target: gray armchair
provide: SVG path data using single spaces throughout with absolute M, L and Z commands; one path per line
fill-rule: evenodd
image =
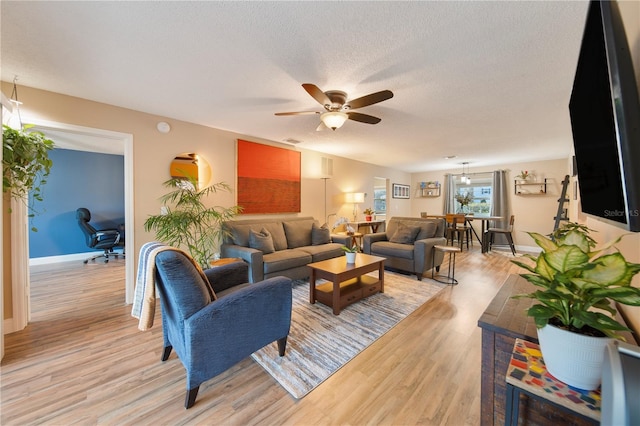
M 444 219 L 433 219 L 402 217 L 392 217 L 389 221 L 385 232 L 369 234 L 365 234 L 363 238 L 363 249 L 365 253 L 386 258 L 385 267 L 416 274 L 417 279 L 421 280 L 425 272 L 435 267 L 438 271 L 444 256 L 440 251 L 434 251 L 434 245 L 446 245 Z
M 186 371 L 186 389 L 185 408 L 190 408 L 194 403 L 201 383 L 214 377 L 268 344 L 277 341 L 280 356 L 284 355 L 290 327 L 292 302 L 291 280 L 284 277 L 277 277 L 248 285 L 248 268 L 245 262 L 238 262 L 205 271 L 211 285 L 207 284 L 188 258 L 178 251 L 168 250 L 158 253 L 155 259 L 157 288 L 161 299 L 164 346 L 162 361 L 166 361 L 174 348 Z

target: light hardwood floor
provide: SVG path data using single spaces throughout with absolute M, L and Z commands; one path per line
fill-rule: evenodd
M 477 320 L 509 274 L 518 272 L 518 268 L 510 262 L 511 256 L 495 253 L 481 254 L 477 247 L 457 256 L 456 276 L 461 284 L 446 289 L 407 318 L 304 398 L 296 401 L 268 374 L 250 358 L 202 385 L 195 405 L 190 410 L 184 410 L 185 371 L 173 352 L 168 362 L 161 363 L 162 331 L 158 304 L 155 326 L 148 332 L 137 331 L 137 321 L 130 316 L 130 306 L 124 304 L 124 261 L 89 264 L 74 262 L 32 268 L 32 321 L 25 330 L 5 336 L 5 355 L 0 370 L 1 425 L 49 424 L 53 425 L 90 424 L 126 425 L 185 424 L 245 425 L 250 424 L 349 425 L 372 424 L 403 425 L 476 425 L 480 423 L 480 361 L 481 335 Z

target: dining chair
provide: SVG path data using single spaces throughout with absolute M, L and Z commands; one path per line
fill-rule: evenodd
M 451 240 L 451 245 L 453 246 L 454 237 L 459 243 L 461 250 L 463 247 L 463 243 L 466 238 L 466 245 L 468 250 L 471 232 L 471 228 L 466 224 L 466 219 L 464 214 L 459 214 L 447 213 L 446 216 L 446 220 L 448 227 L 446 236 L 447 240 Z
M 483 237 L 488 245 L 488 250 L 491 250 L 494 240 L 496 234 L 504 235 L 505 236 L 514 256 L 516 252 L 512 236 L 513 227 L 515 219 L 515 215 L 511 215 L 508 227 L 506 228 L 488 228 Z

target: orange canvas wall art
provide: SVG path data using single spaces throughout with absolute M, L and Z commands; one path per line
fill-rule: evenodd
M 268 213 L 293 213 L 301 211 L 301 165 L 301 156 L 300 152 L 252 142 L 241 140 L 237 140 L 237 176 L 238 199 L 237 204 L 243 207 L 243 214 Z

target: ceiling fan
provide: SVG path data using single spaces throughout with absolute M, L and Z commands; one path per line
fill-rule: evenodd
M 324 92 L 314 84 L 305 83 L 301 86 L 318 102 L 325 108 L 326 112 L 312 111 L 288 112 L 275 113 L 276 116 L 299 115 L 320 114 L 321 123 L 316 130 L 319 130 L 325 126 L 334 130 L 341 127 L 347 119 L 369 124 L 376 124 L 380 122 L 380 118 L 365 114 L 351 111 L 351 110 L 364 107 L 384 101 L 393 97 L 393 92 L 386 90 L 377 92 L 352 100 L 347 101 L 347 94 L 342 91 L 333 90 Z

